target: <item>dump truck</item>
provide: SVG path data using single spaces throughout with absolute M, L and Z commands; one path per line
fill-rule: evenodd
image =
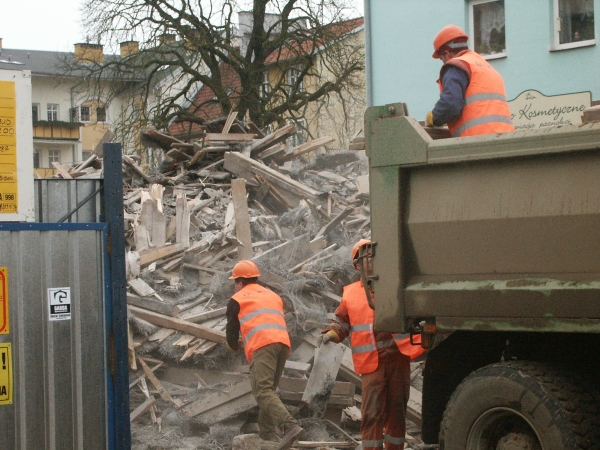
M 365 116 L 365 140 L 370 172 L 372 247 L 360 254 L 372 253 L 372 265 L 364 264 L 363 275 L 374 293 L 375 329 L 421 335 L 423 347 L 428 348 L 423 374 L 422 439 L 445 450 L 522 449 L 600 449 L 600 224 L 600 123 L 596 123 L 460 138 L 447 138 L 443 130 L 425 128 L 408 115 L 405 103 L 367 108 Z

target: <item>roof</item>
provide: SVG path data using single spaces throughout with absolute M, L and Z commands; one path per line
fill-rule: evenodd
M 351 19 L 337 23 L 328 25 L 328 33 L 323 38 L 323 42 L 315 42 L 308 40 L 301 43 L 295 42 L 292 45 L 273 52 L 266 58 L 265 63 L 270 64 L 280 61 L 284 61 L 295 58 L 301 53 L 309 53 L 320 49 L 334 40 L 358 30 L 364 26 L 364 16 L 359 18 Z
M 33 75 L 57 76 L 61 77 L 76 76 L 83 75 L 83 71 L 77 72 L 67 73 L 64 68 L 66 63 L 70 64 L 74 62 L 74 53 L 70 52 L 27 50 L 2 48 L 0 51 L 0 69 L 11 70 L 30 70 Z M 109 60 L 112 58 L 121 58 L 117 55 L 108 55 L 104 55 L 105 60 Z

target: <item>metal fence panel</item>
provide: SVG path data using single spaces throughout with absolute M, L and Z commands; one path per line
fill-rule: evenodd
M 107 370 L 105 312 L 103 231 L 100 226 L 85 230 L 85 226 L 66 225 L 67 229 L 53 230 L 34 229 L 30 230 L 8 231 L 0 227 L 0 267 L 8 267 L 8 299 L 10 323 L 10 334 L 0 336 L 0 343 L 10 342 L 12 347 L 14 395 L 12 404 L 0 405 L 0 429 L 2 448 L 24 450 L 55 449 L 107 449 Z M 48 288 L 69 287 L 71 292 L 71 320 L 49 321 Z
M 65 216 L 73 211 L 87 198 L 96 192 L 102 185 L 103 180 L 97 179 L 75 179 L 71 180 L 61 179 L 41 179 L 35 181 L 36 222 L 49 223 L 57 222 Z M 101 192 L 90 199 L 65 221 L 71 223 L 81 223 L 100 222 L 101 209 Z

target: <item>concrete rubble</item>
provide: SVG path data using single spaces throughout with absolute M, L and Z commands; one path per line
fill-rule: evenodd
M 348 151 L 333 153 L 316 152 L 334 139 L 325 137 L 289 149 L 285 141 L 297 131 L 292 124 L 264 136 L 256 127 L 249 128 L 229 117 L 207 125 L 204 130 L 185 142 L 153 130 L 142 131 L 142 142 L 149 149 L 161 149 L 165 156 L 159 169 L 145 171 L 136 157 L 124 156 L 124 211 L 127 246 L 128 309 L 131 419 L 133 449 L 237 449 L 274 448 L 275 443 L 257 441 L 257 408 L 250 389 L 249 366 L 242 352 L 233 355 L 225 350 L 225 307 L 233 292 L 233 283 L 227 278 L 238 259 L 253 259 L 261 270 L 260 282 L 283 297 L 293 348 L 278 390 L 282 399 L 307 431 L 294 448 L 340 449 L 357 447 L 360 440 L 360 377 L 354 373 L 349 342 L 342 343 L 342 359 L 325 394 L 323 408 L 312 408 L 302 402 L 315 360 L 315 352 L 320 331 L 326 327 L 340 301 L 343 286 L 359 279 L 350 262 L 351 246 L 361 238 L 370 238 L 368 167 L 364 152 L 364 138 L 357 138 Z M 422 362 L 412 363 L 413 385 L 409 407 L 409 445 L 420 444 L 420 377 Z M 94 155 L 85 162 L 58 170 L 62 178 L 101 177 L 101 159 Z

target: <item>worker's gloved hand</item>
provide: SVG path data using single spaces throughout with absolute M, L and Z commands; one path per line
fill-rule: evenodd
M 337 343 L 339 342 L 339 338 L 338 334 L 334 331 L 330 330 L 325 333 L 321 334 L 317 339 L 317 344 L 320 348 L 321 345 L 330 341 Z
M 433 115 L 432 111 L 430 111 L 426 114 L 425 125 L 425 126 L 432 127 L 434 126 L 433 119 Z
M 235 350 L 227 343 L 229 342 L 225 342 L 226 349 L 230 352 L 235 353 L 238 351 L 236 350 Z

